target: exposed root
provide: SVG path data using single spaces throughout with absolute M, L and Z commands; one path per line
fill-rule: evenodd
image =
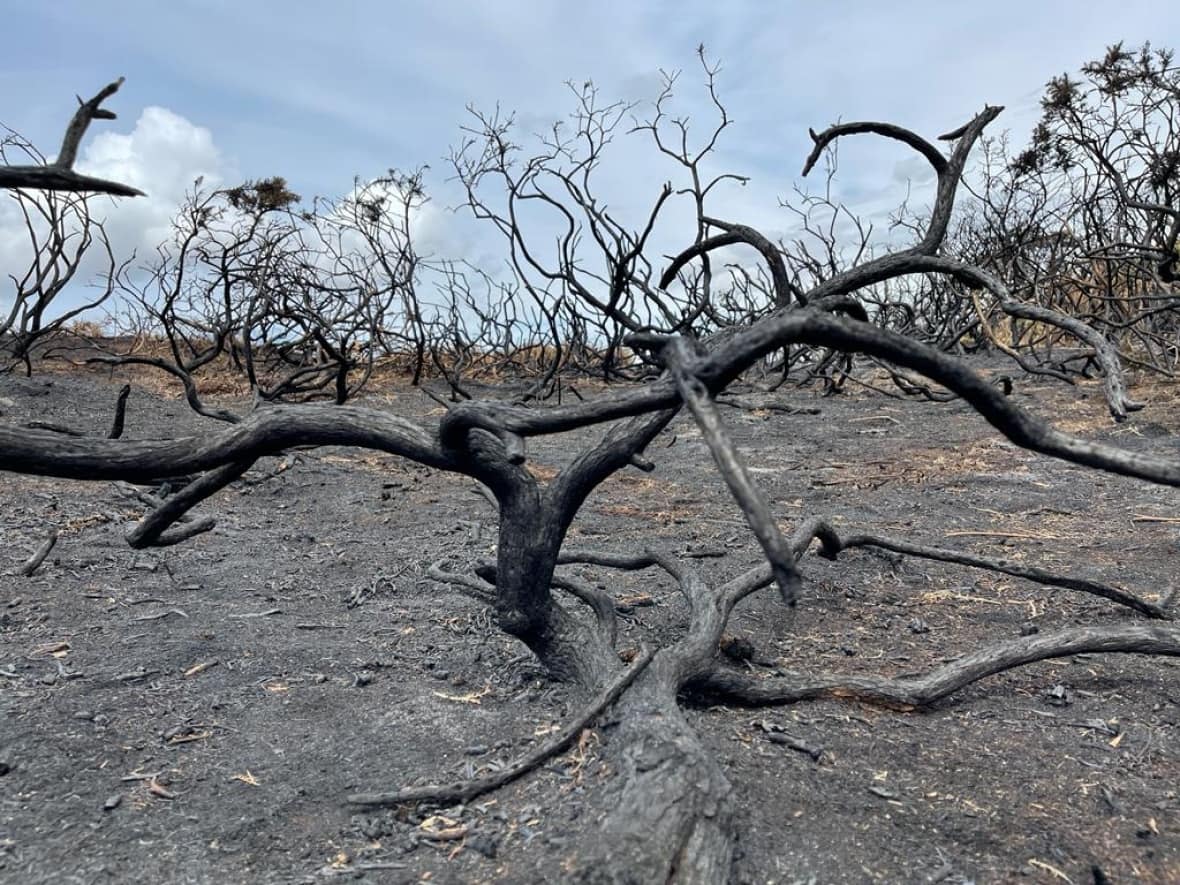
M 530 772 L 568 747 L 586 727 L 621 695 L 650 663 L 654 652 L 645 648 L 636 658 L 632 665 L 613 682 L 604 688 L 578 716 L 564 727 L 555 737 L 509 767 L 484 777 L 442 785 L 423 785 L 392 792 L 351 794 L 347 798 L 348 803 L 369 807 L 379 807 L 426 801 L 442 803 L 467 802 L 476 797 L 501 787 Z
M 825 674 L 796 674 L 760 679 L 732 671 L 716 669 L 693 681 L 690 687 L 691 694 L 746 705 L 777 705 L 824 698 L 847 699 L 904 710 L 926 707 L 983 678 L 1038 661 L 1086 653 L 1137 653 L 1180 657 L 1180 628 L 1161 625 L 1134 624 L 1111 627 L 1088 627 L 1074 628 L 997 643 L 942 666 L 919 678 L 892 678 L 876 676 Z

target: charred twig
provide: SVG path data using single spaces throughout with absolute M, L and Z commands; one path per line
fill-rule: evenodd
M 125 420 L 127 401 L 131 391 L 131 384 L 124 384 L 119 393 L 116 401 L 116 405 L 111 427 L 107 435 L 108 439 L 118 439 L 122 437 L 125 426 Z
M 127 535 L 127 541 L 134 548 L 173 545 L 196 535 L 213 529 L 217 523 L 211 518 L 200 519 L 168 532 L 168 528 L 180 520 L 191 508 L 239 478 L 253 465 L 255 459 L 243 459 L 217 468 L 196 479 L 168 497 L 152 512 L 143 518 Z
M 53 527 L 45 540 L 29 559 L 18 569 L 18 574 L 27 577 L 32 577 L 53 549 L 58 539 L 58 530 Z
M 866 534 L 850 535 L 842 538 L 827 521 L 819 517 L 812 517 L 800 523 L 792 534 L 789 544 L 796 558 L 800 558 L 815 539 L 821 542 L 820 556 L 833 560 L 844 550 L 860 547 L 875 547 L 909 555 L 1002 573 L 1048 586 L 1079 591 L 1104 598 L 1155 619 L 1170 620 L 1167 596 L 1157 605 L 1106 583 L 1063 575 L 1002 560 L 988 558 L 965 552 L 914 544 L 901 540 Z M 747 580 L 763 586 L 773 578 L 769 566 L 763 565 L 730 583 Z

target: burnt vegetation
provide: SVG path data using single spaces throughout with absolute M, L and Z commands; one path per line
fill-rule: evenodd
M 58 161 L 50 166 L 13 134 L 4 144 L 37 162 L 0 171 L 27 220 L 37 259 L 25 274 L 15 274 L 2 330 L 14 365 L 32 372 L 35 356 L 134 367 L 176 380 L 195 413 L 218 422 L 194 437 L 120 439 L 126 395 L 109 438 L 0 423 L 0 468 L 17 473 L 156 486 L 138 497 L 150 509 L 127 538 L 136 548 L 179 543 L 214 526 L 213 518 L 192 513 L 271 455 L 324 445 L 376 450 L 477 481 L 498 508 L 497 544 L 490 560 L 437 564 L 431 578 L 487 605 L 499 627 L 584 700 L 583 710 L 531 756 L 497 773 L 457 783 L 381 789 L 335 798 L 363 808 L 471 801 L 534 769 L 569 746 L 609 708 L 613 734 L 602 750 L 612 769 L 599 826 L 570 851 L 566 874 L 586 882 L 723 882 L 733 864 L 736 798 L 719 758 L 704 746 L 683 712 L 686 705 L 776 706 L 827 697 L 907 711 L 929 706 L 979 679 L 1037 661 L 1086 653 L 1180 654 L 1170 595 L 1155 587 L 1133 592 L 1092 578 L 838 526 L 829 515 L 794 514 L 788 527 L 735 444 L 723 408 L 775 408 L 775 397 L 793 386 L 818 386 L 833 397 L 855 385 L 895 399 L 962 400 L 1013 444 L 1088 468 L 1180 487 L 1180 457 L 1162 458 L 1071 435 L 1014 404 L 1010 392 L 1030 377 L 1067 385 L 1098 375 L 1114 423 L 1144 408 L 1128 391 L 1127 370 L 1172 379 L 1180 360 L 1180 71 L 1169 52 L 1116 46 L 1080 74 L 1051 81 L 1030 146 L 1014 151 L 994 129 L 1002 109 L 988 106 L 936 140 L 889 122 L 847 122 L 814 132 L 803 173 L 824 172 L 824 187 L 783 200 L 797 234 L 778 240 L 721 213 L 724 191 L 745 179 L 709 170 L 730 122 L 712 65 L 701 53 L 701 74 L 715 114 L 711 130 L 693 131 L 673 110 L 674 75 L 647 109 L 604 101 L 591 83 L 574 87 L 570 120 L 522 145 L 512 117 L 474 113 L 450 159 L 470 212 L 501 234 L 510 273 L 501 277 L 466 263 L 419 253 L 413 219 L 427 200 L 421 172 L 391 171 L 335 201 L 303 202 L 280 177 L 212 190 L 197 182 L 156 254 L 129 273 L 86 210 L 92 193 L 130 194 L 133 189 L 72 174 L 77 139 L 118 83 L 82 105 Z M 836 560 L 858 547 L 1016 576 L 1059 590 L 1094 595 L 1126 611 L 1120 623 L 1067 626 L 985 646 L 922 674 L 900 677 L 760 671 L 726 629 L 735 608 L 755 594 L 774 593 L 785 610 L 809 605 L 808 555 Z M 660 549 L 567 546 L 566 533 L 593 490 L 620 471 L 660 471 L 657 438 L 683 409 L 693 421 L 765 558 L 762 564 L 707 581 L 694 561 Z M 929 208 L 900 207 L 885 239 L 833 196 L 836 145 L 851 136 L 897 141 L 926 161 L 936 184 Z M 661 571 L 678 586 L 688 609 L 680 630 L 622 648 L 611 573 Z M 613 140 L 645 137 L 669 162 L 675 182 L 653 187 L 649 212 L 635 225 L 622 221 L 597 194 Z M 108 255 L 95 302 L 113 306 L 106 334 L 88 336 L 51 308 L 86 250 Z M 433 422 L 414 422 L 357 398 L 373 380 L 397 375 L 427 390 L 446 410 Z M 530 471 L 529 440 L 601 428 L 554 473 Z M 969 358 L 985 354 L 1011 361 L 1009 375 L 980 374 Z M 252 405 L 237 410 L 209 398 L 227 380 Z M 679 252 L 663 255 L 654 243 L 688 218 Z M 601 584 L 574 575 L 571 564 L 593 569 Z M 513 391 L 510 398 L 489 397 L 487 381 Z

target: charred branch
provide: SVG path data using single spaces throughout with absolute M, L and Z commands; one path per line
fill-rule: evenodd
M 78 99 L 79 106 L 67 126 L 60 151 L 55 163 L 38 166 L 0 166 L 0 189 L 24 188 L 52 191 L 85 192 L 105 193 L 116 196 L 142 196 L 143 192 L 129 185 L 78 174 L 73 168 L 82 139 L 92 120 L 111 120 L 116 118 L 114 112 L 101 107 L 102 103 L 117 92 L 124 81 L 120 78 L 105 87 L 89 100 Z

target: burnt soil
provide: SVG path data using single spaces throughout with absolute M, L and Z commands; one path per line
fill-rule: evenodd
M 481 605 L 424 576 L 437 560 L 458 571 L 494 551 L 496 514 L 468 480 L 374 453 L 323 448 L 264 460 L 241 481 L 198 508 L 219 526 L 177 547 L 134 552 L 121 537 L 145 507 L 109 482 L 86 483 L 0 474 L 0 882 L 554 882 L 603 814 L 601 750 L 612 734 L 609 716 L 536 773 L 464 807 L 355 813 L 345 795 L 482 774 L 525 753 L 577 712 L 577 698 L 547 678 L 521 645 L 502 635 Z M 924 712 L 902 713 L 831 700 L 773 709 L 690 708 L 690 720 L 725 765 L 739 801 L 736 882 L 1095 882 L 1094 864 L 1110 882 L 1180 882 L 1180 661 L 1123 655 L 1080 656 L 1034 665 L 979 682 Z M 817 513 L 841 526 L 1002 557 L 1111 582 L 1156 601 L 1180 572 L 1180 491 L 1081 469 L 1012 447 L 961 403 L 901 402 L 854 388 L 839 397 L 783 388 L 773 403 L 819 410 L 818 415 L 725 409 L 733 434 L 786 526 Z M 915 674 L 989 642 L 1074 624 L 1117 623 L 1138 616 L 1100 599 L 967 569 L 852 550 L 835 562 L 805 558 L 806 598 L 793 614 L 767 590 L 739 606 L 729 631 L 754 643 L 756 669 Z M 657 471 L 617 474 L 593 495 L 573 526 L 569 544 L 620 550 L 660 545 L 722 580 L 758 561 L 759 552 L 690 421 L 681 416 L 648 450 Z M 1135 390 L 1150 406 L 1123 426 L 1111 425 L 1095 383 L 1072 388 L 1018 379 L 1015 400 L 1066 430 L 1145 452 L 1180 457 L 1180 388 L 1152 384 Z M 0 378 L 2 421 L 51 421 L 103 434 L 121 377 L 51 374 Z M 676 639 L 686 608 L 667 576 L 578 569 L 614 594 L 622 614 L 621 649 Z M 128 437 L 186 434 L 217 425 L 193 417 L 181 400 L 137 386 L 128 408 Z M 400 387 L 369 395 L 376 406 L 435 421 L 440 408 L 418 391 Z M 530 464 L 543 479 L 592 433 L 530 442 Z M 54 527 L 62 537 L 33 578 L 11 575 Z M 823 753 L 807 755 L 771 738 L 784 732 Z

